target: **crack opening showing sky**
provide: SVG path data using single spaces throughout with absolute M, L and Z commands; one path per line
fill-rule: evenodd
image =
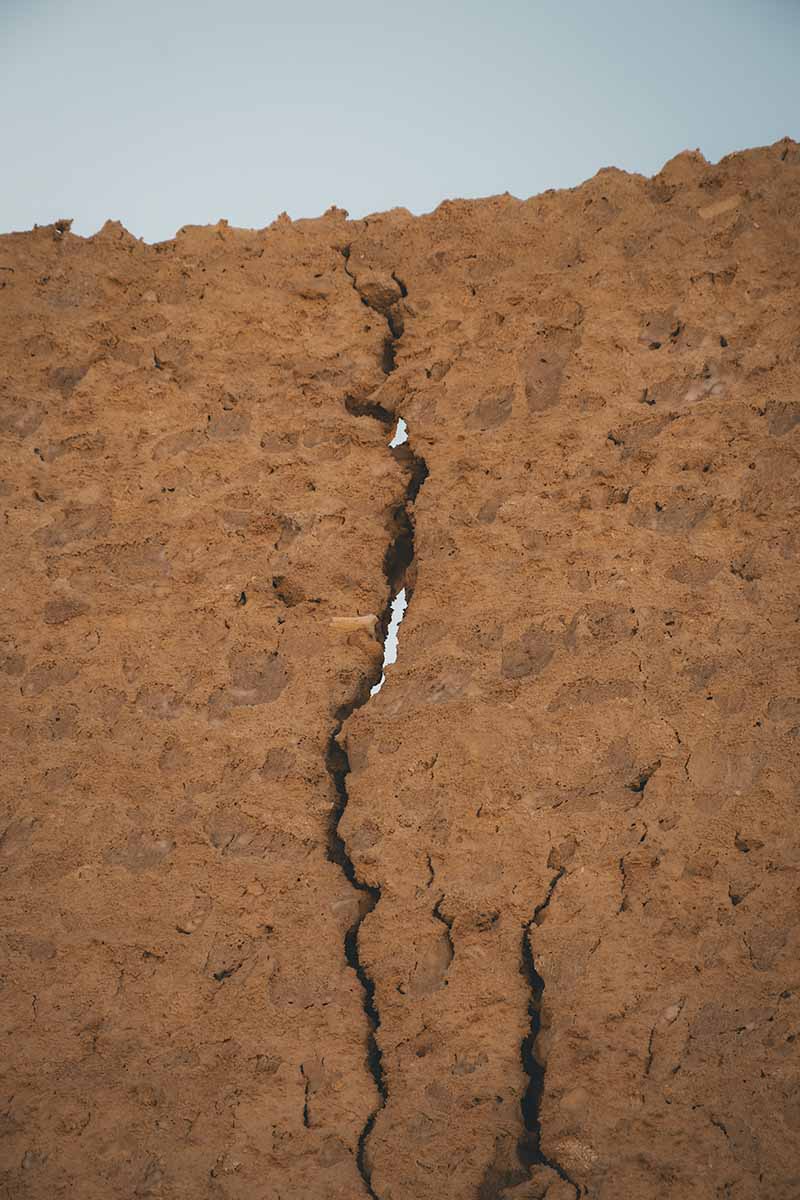
M 398 631 L 407 607 L 406 592 L 403 587 L 392 600 L 391 611 L 391 618 L 384 645 L 384 656 L 380 681 L 372 687 L 370 694 L 374 695 L 381 689 L 385 681 L 385 672 L 387 667 L 395 662 L 397 658 L 398 640 Z M 403 418 L 399 418 L 391 440 L 388 445 L 393 449 L 407 441 L 408 437 L 407 425 Z
M 389 443 L 389 447 L 393 449 L 407 441 L 408 437 L 407 425 L 404 419 L 400 417 L 392 437 Z

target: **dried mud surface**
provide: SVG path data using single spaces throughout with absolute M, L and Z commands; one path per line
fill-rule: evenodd
M 92 239 L 73 237 L 66 223 L 0 238 L 3 641 L 0 650 L 3 745 L 0 1192 L 4 1199 L 342 1200 L 794 1200 L 800 1193 L 798 836 L 800 459 L 800 147 L 787 140 L 712 164 L 682 153 L 651 180 L 609 169 L 574 191 L 443 204 L 426 218 L 398 210 L 351 222 L 341 210 L 256 231 L 186 227 L 170 242 L 148 247 L 111 222 Z M 397 661 L 376 695 L 390 598 L 403 585 L 410 599 Z M 409 445 L 388 449 L 394 419 L 408 421 Z

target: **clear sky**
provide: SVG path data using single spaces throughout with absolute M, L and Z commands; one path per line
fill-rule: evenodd
M 443 199 L 509 192 L 522 198 L 550 187 L 572 186 L 609 164 L 651 175 L 678 150 L 699 147 L 710 161 L 737 149 L 800 134 L 800 0 L 363 0 L 0 0 L 0 232 L 73 216 L 77 233 L 93 233 L 110 217 L 151 242 L 170 237 L 180 225 L 228 219 L 232 224 L 262 227 L 284 209 L 293 217 L 318 215 L 334 202 L 356 216 L 399 205 L 427 212 Z

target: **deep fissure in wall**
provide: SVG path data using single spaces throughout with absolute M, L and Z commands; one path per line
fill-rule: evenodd
M 530 1028 L 521 1045 L 522 1064 L 529 1081 L 521 1102 L 521 1110 L 525 1133 L 519 1140 L 518 1151 L 520 1160 L 527 1169 L 537 1165 L 549 1168 L 574 1188 L 576 1197 L 579 1193 L 577 1186 L 560 1164 L 545 1156 L 542 1150 L 541 1110 L 545 1081 L 545 1067 L 537 1057 L 536 1044 L 541 1028 L 541 1009 L 545 987 L 545 981 L 535 963 L 532 941 L 532 933 L 541 921 L 565 872 L 562 866 L 550 882 L 544 900 L 536 907 L 530 920 L 523 928 L 521 943 L 521 972 L 527 981 L 530 991 L 528 1010 Z
M 358 916 L 345 935 L 344 946 L 346 961 L 356 974 L 363 991 L 363 1006 L 368 1025 L 366 1062 L 380 1095 L 380 1104 L 369 1117 L 359 1137 L 357 1166 L 369 1195 L 375 1197 L 366 1156 L 367 1141 L 387 1095 L 377 1034 L 381 1019 L 375 1001 L 375 983 L 362 964 L 359 952 L 359 930 L 366 916 L 380 901 L 380 889 L 369 885 L 360 879 L 339 830 L 348 802 L 347 777 L 350 772 L 349 757 L 340 740 L 347 717 L 365 704 L 380 687 L 383 679 L 382 667 L 364 677 L 351 701 L 339 709 L 326 751 L 326 767 L 333 784 L 334 797 L 329 826 L 328 857 L 340 867 L 351 885 L 366 897 Z M 378 623 L 385 644 L 391 623 L 393 607 L 400 592 L 405 589 L 407 604 L 412 595 L 407 575 L 414 558 L 414 524 L 410 509 L 428 473 L 426 463 L 406 445 L 389 445 L 389 451 L 408 470 L 408 482 L 404 492 L 389 514 L 389 541 L 384 555 L 383 568 L 388 587 L 388 597 Z M 395 370 L 395 345 L 402 333 L 402 322 L 395 321 L 362 296 L 362 303 L 385 317 L 389 330 L 383 346 L 382 367 L 387 376 Z M 348 395 L 344 401 L 347 411 L 356 417 L 371 417 L 387 427 L 396 418 L 376 399 L 356 400 Z M 347 268 L 349 247 L 343 251 L 345 267 L 357 292 L 356 280 Z

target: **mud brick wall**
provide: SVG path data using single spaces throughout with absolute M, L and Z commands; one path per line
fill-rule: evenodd
M 710 165 L 698 154 L 681 154 L 651 180 L 609 169 L 574 191 L 445 203 L 425 218 L 400 209 L 351 222 L 342 211 L 253 231 L 186 227 L 170 242 L 148 247 L 111 221 L 93 238 L 73 237 L 66 222 L 0 238 L 2 683 L 0 1196 L 186 1200 L 792 1200 L 800 1194 L 798 835 L 800 456 L 800 149 L 787 140 Z M 376 694 L 391 598 L 404 586 L 409 600 L 397 661 Z M 400 415 L 410 441 L 387 446 Z

